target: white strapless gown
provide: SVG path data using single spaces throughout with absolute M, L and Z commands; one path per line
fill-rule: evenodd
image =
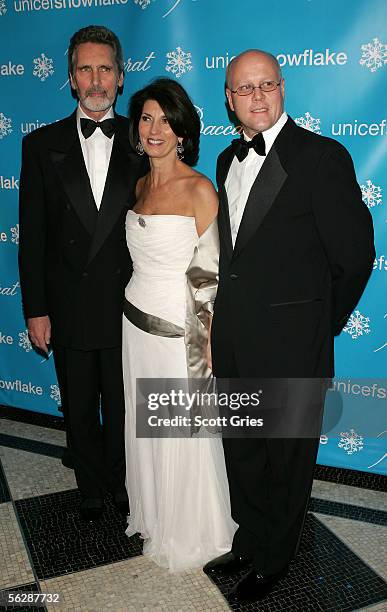
M 127 486 L 131 512 L 126 533 L 130 536 L 138 532 L 144 537 L 144 554 L 151 557 L 156 563 L 173 571 L 199 567 L 211 559 L 230 550 L 236 526 L 231 517 L 229 495 L 221 438 L 136 438 L 135 411 L 136 378 L 187 378 L 187 368 L 184 338 L 166 338 L 147 333 L 136 327 L 123 317 L 123 364 L 126 408 L 126 462 Z M 126 226 L 128 246 L 133 260 L 134 271 L 125 293 L 127 300 L 139 309 L 183 327 L 185 322 L 186 278 L 185 273 L 192 258 L 195 245 L 198 240 L 194 218 L 174 215 L 141 215 L 143 221 L 139 224 L 139 215 L 129 210 Z

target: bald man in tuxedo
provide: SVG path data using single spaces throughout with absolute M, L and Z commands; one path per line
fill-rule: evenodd
M 218 158 L 217 179 L 220 200 L 218 221 L 220 241 L 219 283 L 212 326 L 212 357 L 214 373 L 220 379 L 275 379 L 288 382 L 298 400 L 281 406 L 282 418 L 292 420 L 292 407 L 297 406 L 300 430 L 305 422 L 311 423 L 316 431 L 313 436 L 307 431 L 298 437 L 224 438 L 224 448 L 230 488 L 232 515 L 238 525 L 231 551 L 207 564 L 203 570 L 210 575 L 223 575 L 246 569 L 245 575 L 233 588 L 231 596 L 241 602 L 262 599 L 285 575 L 298 547 L 310 493 L 317 452 L 326 380 L 334 374 L 333 343 L 361 296 L 371 272 L 375 254 L 371 216 L 362 199 L 350 155 L 340 143 L 299 128 L 284 110 L 285 83 L 275 56 L 259 50 L 249 50 L 234 58 L 227 69 L 226 95 L 230 109 L 235 113 L 243 129 L 242 138 L 232 143 Z M 315 394 L 310 399 L 298 391 L 297 380 L 303 381 Z

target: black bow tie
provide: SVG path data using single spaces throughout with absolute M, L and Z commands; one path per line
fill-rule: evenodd
M 115 118 L 110 118 L 106 119 L 101 122 L 97 122 L 91 119 L 85 118 L 81 118 L 81 129 L 83 136 L 87 139 L 93 134 L 97 127 L 101 129 L 105 136 L 111 139 L 115 131 Z
M 243 137 L 238 139 L 233 140 L 231 144 L 233 149 L 234 154 L 241 163 L 246 157 L 248 155 L 249 149 L 253 148 L 258 155 L 265 156 L 265 142 L 262 133 L 257 133 L 251 141 L 245 141 Z

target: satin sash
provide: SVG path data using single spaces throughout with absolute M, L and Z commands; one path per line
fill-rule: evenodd
M 185 330 L 182 328 L 170 322 L 150 314 L 144 312 L 140 310 L 132 304 L 125 298 L 123 311 L 126 318 L 135 326 L 143 331 L 154 335 L 173 338 L 182 337 L 185 335 Z

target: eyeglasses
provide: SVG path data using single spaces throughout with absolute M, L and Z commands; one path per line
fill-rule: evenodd
M 237 93 L 240 96 L 247 96 L 252 94 L 255 89 L 259 89 L 264 92 L 270 92 L 275 90 L 280 84 L 282 79 L 277 82 L 270 80 L 262 82 L 259 86 L 255 86 L 251 84 L 247 84 L 239 86 L 236 90 L 229 90 L 233 93 Z

